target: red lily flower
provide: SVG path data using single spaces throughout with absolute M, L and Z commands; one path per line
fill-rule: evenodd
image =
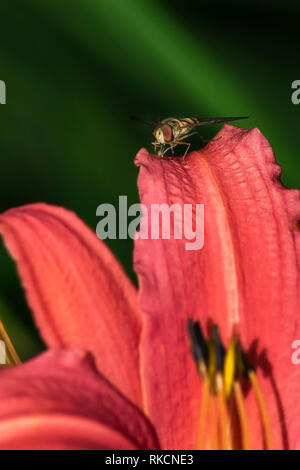
M 1 369 L 0 412 L 0 449 L 132 449 L 157 448 L 158 444 L 155 432 L 144 414 L 116 390 L 97 370 L 91 355 L 78 351 L 49 351 L 22 365 Z
M 8 211 L 0 217 L 0 229 L 8 249 L 17 262 L 28 300 L 43 337 L 50 348 L 79 348 L 89 350 L 95 357 L 98 370 L 114 385 L 107 387 L 102 403 L 115 417 L 110 393 L 116 393 L 115 387 L 131 401 L 140 419 L 139 408 L 145 415 L 143 441 L 151 448 L 158 445 L 148 419 L 153 423 L 162 449 L 224 448 L 300 448 L 300 406 L 297 399 L 300 370 L 291 360 L 293 342 L 300 337 L 299 312 L 299 221 L 300 213 L 299 192 L 283 188 L 279 181 L 280 168 L 276 165 L 270 146 L 257 129 L 249 131 L 225 125 L 215 141 L 202 150 L 189 154 L 185 164 L 179 159 L 157 159 L 141 149 L 136 160 L 141 169 L 138 182 L 142 203 L 149 208 L 152 203 L 205 204 L 205 241 L 202 250 L 186 251 L 185 240 L 152 240 L 136 239 L 135 244 L 135 268 L 139 278 L 138 294 L 111 253 L 75 215 L 61 208 L 40 204 L 30 205 Z M 198 362 L 195 366 L 188 342 L 186 325 L 189 318 L 200 321 L 205 336 L 200 349 L 201 355 L 207 348 L 208 358 L 199 358 L 195 350 L 200 344 L 192 341 L 193 353 Z M 21 374 L 24 367 L 31 373 L 35 366 L 33 362 L 5 372 L 6 376 Z M 69 426 L 67 444 L 81 441 L 75 428 L 73 436 Z M 225 358 L 217 334 L 219 330 L 226 349 Z M 85 404 L 78 398 L 79 407 L 85 408 Z M 120 448 L 127 446 L 121 437 Z M 222 354 L 222 368 L 217 364 Z M 200 326 L 190 320 L 192 328 Z M 57 400 L 54 393 L 48 400 Z M 118 433 L 125 435 L 121 425 Z M 60 399 L 65 393 L 63 384 Z M 79 396 L 83 391 L 79 383 Z M 35 390 L 38 404 L 39 392 Z

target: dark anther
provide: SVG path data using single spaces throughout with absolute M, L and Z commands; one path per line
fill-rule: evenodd
M 224 365 L 225 349 L 222 343 L 220 335 L 218 326 L 217 325 L 213 325 L 211 338 L 213 343 L 216 356 L 216 369 L 220 372 L 224 371 L 223 370 Z
M 187 324 L 188 333 L 192 346 L 192 350 L 195 361 L 197 365 L 202 361 L 207 367 L 208 361 L 208 348 L 207 343 L 205 339 L 199 322 L 193 321 L 192 319 L 188 319 Z
M 251 371 L 254 371 L 254 368 L 250 362 L 245 352 L 244 352 L 242 348 L 240 352 L 243 368 L 243 373 L 246 378 L 248 378 Z

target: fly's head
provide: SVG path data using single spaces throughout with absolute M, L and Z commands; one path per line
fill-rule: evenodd
M 172 127 L 168 124 L 164 124 L 158 126 L 154 129 L 153 134 L 155 138 L 157 143 L 160 144 L 165 145 L 163 144 L 170 143 L 173 139 L 173 132 Z

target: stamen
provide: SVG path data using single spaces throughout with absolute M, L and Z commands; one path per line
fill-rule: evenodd
M 220 335 L 218 326 L 217 325 L 213 325 L 212 334 L 212 342 L 215 350 L 216 360 L 216 369 L 221 372 L 223 369 L 224 363 L 225 349 L 222 343 Z
M 232 442 L 231 438 L 230 425 L 226 400 L 222 375 L 219 371 L 216 376 L 216 385 L 218 401 L 219 413 L 219 418 L 221 441 L 221 450 L 232 450 Z
M 224 365 L 224 360 L 225 350 L 220 337 L 219 330 L 217 325 L 213 325 L 211 338 L 208 342 L 208 353 L 209 351 L 208 360 L 208 372 L 210 380 L 211 392 L 215 394 L 217 393 L 216 383 L 216 379 L 217 373 L 222 373 Z
M 240 385 L 238 381 L 235 381 L 233 386 L 234 394 L 237 406 L 238 414 L 240 423 L 242 438 L 242 449 L 245 450 L 250 450 L 250 441 L 248 425 L 247 417 L 245 408 L 244 401 Z
M 257 402 L 261 417 L 264 436 L 266 449 L 269 450 L 273 450 L 274 448 L 273 441 L 273 437 L 271 427 L 267 410 L 263 396 L 254 370 L 250 370 L 248 374 L 249 379 L 253 387 L 256 396 Z
M 236 352 L 237 342 L 236 338 L 233 338 L 230 342 L 225 355 L 224 366 L 224 385 L 226 398 L 229 398 L 232 392 L 234 381 L 236 374 Z
M 187 324 L 188 334 L 190 339 L 192 351 L 198 370 L 204 380 L 207 374 L 208 352 L 208 346 L 203 334 L 201 327 L 199 322 L 195 322 L 189 318 Z
M 209 400 L 209 381 L 208 377 L 206 377 L 203 384 L 201 405 L 200 416 L 198 435 L 198 447 L 196 447 L 200 450 L 205 450 L 205 444 L 204 444 L 206 432 L 206 427 L 207 415 Z
M 5 348 L 3 352 L 5 355 L 5 364 L 1 364 L 2 366 L 13 365 L 19 364 L 21 361 L 8 334 L 2 321 L 0 319 L 0 340 L 4 342 Z
M 209 426 L 210 438 L 209 440 L 210 444 L 209 449 L 212 450 L 218 450 L 220 447 L 218 432 L 218 427 L 216 411 L 216 397 L 210 393 L 209 398 Z
M 194 357 L 199 374 L 204 380 L 200 413 L 199 432 L 197 440 L 199 449 L 208 448 L 229 450 L 234 448 L 251 449 L 250 433 L 244 399 L 240 379 L 243 375 L 250 383 L 254 390 L 262 424 L 262 430 L 265 448 L 269 450 L 274 448 L 272 431 L 266 406 L 254 369 L 241 345 L 236 331 L 226 350 L 223 346 L 217 324 L 213 326 L 210 337 L 205 339 L 199 323 L 189 319 L 188 324 L 188 331 Z
M 208 343 L 209 356 L 208 363 L 208 373 L 210 385 L 210 389 L 211 393 L 216 394 L 216 386 L 215 379 L 217 371 L 217 365 L 216 367 L 217 362 L 216 357 L 216 352 L 212 340 L 209 340 Z

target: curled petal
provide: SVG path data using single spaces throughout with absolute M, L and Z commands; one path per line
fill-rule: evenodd
M 151 425 L 143 414 L 114 388 L 97 370 L 90 355 L 77 351 L 49 351 L 35 359 L 19 366 L 2 370 L 0 378 L 0 449 L 153 449 L 158 448 L 157 438 Z
M 141 309 L 144 313 L 144 330 L 141 349 L 143 379 L 148 414 L 158 431 L 165 448 L 195 448 L 199 423 L 201 388 L 190 353 L 186 332 L 186 321 L 189 316 L 199 320 L 207 333 L 211 322 L 219 324 L 223 339 L 227 345 L 235 327 L 239 331 L 242 343 L 255 364 L 262 389 L 267 401 L 273 429 L 276 448 L 287 447 L 293 442 L 300 410 L 297 397 L 300 378 L 300 368 L 291 363 L 292 342 L 300 337 L 299 312 L 299 233 L 300 201 L 298 191 L 286 190 L 279 181 L 280 170 L 275 161 L 271 146 L 256 128 L 249 131 L 226 125 L 212 142 L 202 150 L 189 154 L 186 167 L 181 159 L 158 159 L 142 149 L 135 160 L 140 167 L 138 184 L 142 202 L 150 212 L 151 204 L 204 204 L 204 246 L 200 250 L 186 251 L 186 239 L 156 240 L 137 239 L 135 247 L 135 266 L 139 277 Z M 260 425 L 253 394 L 249 393 L 247 400 L 247 409 L 252 431 L 252 447 L 263 446 Z
M 141 404 L 138 345 L 140 332 L 140 323 L 137 313 L 137 297 L 135 289 L 110 251 L 75 214 L 62 208 L 43 204 L 33 204 L 10 210 L 0 216 L 0 232 L 10 253 L 16 261 L 28 301 L 42 335 L 48 346 L 55 348 L 81 348 L 92 351 L 103 374 L 135 403 Z

